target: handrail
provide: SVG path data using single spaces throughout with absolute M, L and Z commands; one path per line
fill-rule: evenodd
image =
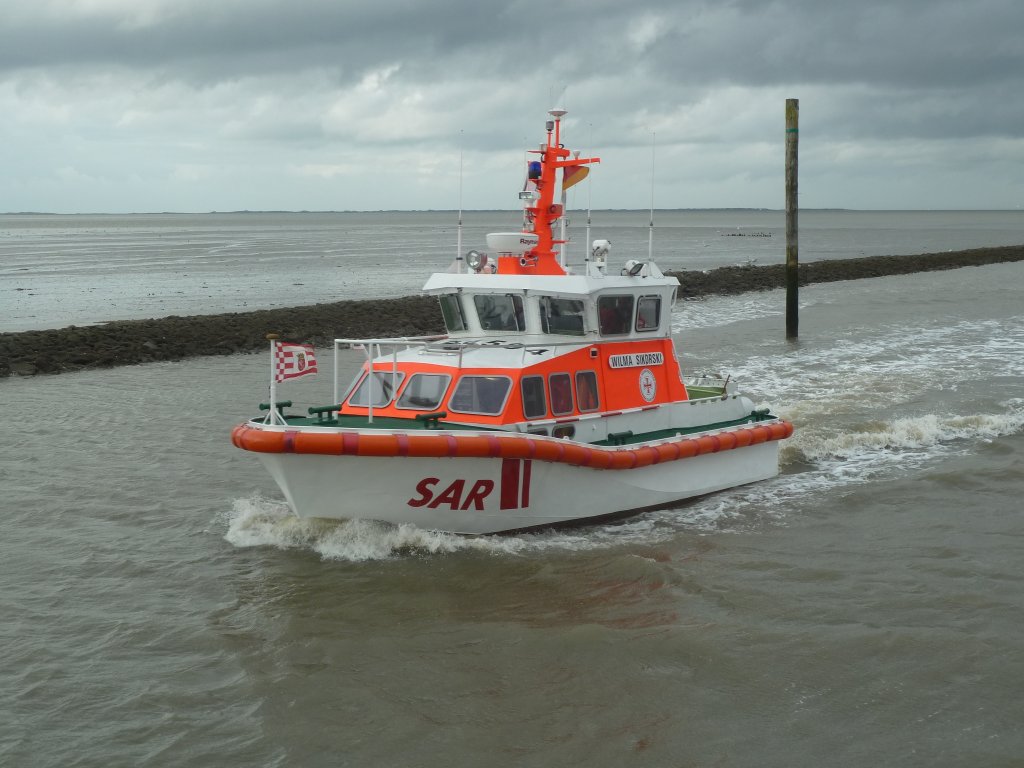
M 335 345 L 342 344 L 359 345 L 374 344 L 398 344 L 409 343 L 414 346 L 416 342 L 424 342 L 447 339 L 448 335 L 436 335 L 400 337 L 366 338 L 334 338 Z
M 582 337 L 576 337 L 571 341 L 515 341 L 496 338 L 483 339 L 476 337 L 463 339 L 442 335 L 443 336 L 375 338 L 358 339 L 352 338 L 339 338 L 334 340 L 336 350 L 341 345 L 357 346 L 420 347 L 428 347 L 435 342 L 442 342 L 458 345 L 458 349 L 493 348 L 506 348 L 521 349 L 564 347 L 597 346 L 606 343 L 619 343 L 622 339 L 596 340 L 588 340 Z M 431 347 L 437 351 L 446 351 L 437 347 Z M 459 351 L 454 348 L 448 351 L 454 352 Z

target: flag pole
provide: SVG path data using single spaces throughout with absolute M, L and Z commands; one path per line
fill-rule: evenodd
M 270 343 L 270 376 L 269 399 L 269 413 L 268 417 L 271 424 L 276 423 L 277 419 L 276 396 L 276 341 L 279 335 L 272 333 L 267 333 L 266 338 Z

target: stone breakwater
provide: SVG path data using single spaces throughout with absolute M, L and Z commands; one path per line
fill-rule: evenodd
M 1024 261 L 1024 245 L 1017 245 L 918 255 L 879 256 L 811 262 L 799 265 L 799 285 L 848 280 L 890 276 L 1007 262 Z M 679 296 L 685 298 L 697 298 L 707 295 L 719 295 L 734 294 L 785 287 L 785 264 L 762 266 L 730 266 L 704 272 L 694 271 L 670 272 L 680 280 Z
M 329 347 L 337 336 L 362 338 L 443 333 L 444 327 L 436 296 L 416 296 L 393 299 L 348 301 L 299 307 L 210 315 L 107 322 L 96 326 L 81 326 L 0 334 L 0 376 L 55 373 L 159 361 L 171 361 L 205 355 L 226 355 L 267 349 L 267 333 L 277 333 L 282 339 L 308 342 Z
M 393 299 L 348 301 L 299 307 L 224 314 L 110 322 L 98 325 L 0 334 L 0 377 L 57 373 L 159 361 L 170 361 L 205 355 L 224 355 L 265 350 L 267 333 L 276 333 L 283 339 L 311 342 L 319 346 L 330 346 L 335 337 L 372 337 L 430 335 L 445 331 L 437 300 L 430 295 Z M 799 267 L 800 285 L 869 278 L 1024 260 L 1024 245 L 909 256 L 881 256 L 805 263 Z M 710 295 L 734 294 L 785 287 L 785 266 L 781 265 L 725 267 L 713 270 L 672 272 L 681 282 L 680 297 L 692 299 Z

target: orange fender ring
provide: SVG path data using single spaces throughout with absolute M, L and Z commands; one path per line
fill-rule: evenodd
M 285 433 L 279 432 L 273 432 L 255 429 L 243 425 L 235 428 L 232 435 L 233 442 L 237 447 L 254 452 L 284 452 Z
M 586 466 L 596 469 L 607 469 L 611 468 L 614 455 L 611 451 L 593 449 L 588 462 Z
M 524 437 L 508 437 L 498 440 L 501 450 L 500 457 L 505 458 L 530 459 L 535 458 L 537 450 L 537 441 Z
M 344 445 L 344 436 L 339 434 L 304 434 L 300 432 L 284 432 L 284 449 L 289 452 L 325 455 L 336 455 L 342 452 Z
M 746 447 L 752 444 L 752 435 L 749 429 L 741 429 L 732 433 L 736 438 L 736 443 L 735 447 L 739 448 L 742 447 Z
M 563 445 L 562 441 L 555 442 L 541 441 L 535 441 L 536 448 L 535 459 L 543 461 L 562 462 Z
M 672 442 L 658 445 L 654 447 L 658 455 L 658 460 L 654 463 L 659 463 L 673 461 L 680 458 L 680 442 Z
M 687 439 L 678 443 L 679 447 L 679 459 L 696 457 L 699 453 L 699 442 L 694 439 Z
M 735 432 L 724 432 L 718 435 L 719 441 L 719 451 L 726 451 L 731 450 L 737 447 L 738 439 Z
M 636 465 L 636 453 L 632 450 L 617 450 L 609 452 L 611 459 L 609 465 L 609 469 L 633 469 Z
M 633 450 L 637 457 L 637 463 L 633 466 L 640 467 L 649 466 L 658 462 L 659 458 L 659 454 L 657 450 L 654 446 L 643 446 Z
M 363 456 L 399 456 L 399 442 L 396 434 L 359 434 L 354 446 L 356 455 Z M 321 435 L 313 435 L 318 438 Z
M 717 452 L 720 448 L 720 441 L 717 435 L 708 435 L 698 438 L 698 449 L 700 455 Z
M 631 448 L 604 448 L 559 440 L 555 441 L 528 436 L 383 433 L 335 432 L 307 432 L 295 429 L 265 430 L 243 424 L 232 429 L 232 442 L 237 447 L 254 452 L 391 457 L 519 458 L 589 467 L 596 469 L 631 469 L 788 438 L 795 431 L 791 422 L 779 420 L 770 424 L 760 424 L 745 428 Z
M 497 437 L 483 436 L 466 436 L 455 439 L 450 456 L 459 457 L 472 457 L 493 458 L 501 455 L 501 447 Z
M 759 425 L 749 429 L 752 439 L 752 444 L 759 444 L 767 441 L 771 439 L 771 428 L 765 425 Z
M 565 442 L 562 458 L 562 462 L 578 466 L 581 466 L 586 464 L 593 449 L 588 446 L 585 446 L 578 443 L 571 443 Z

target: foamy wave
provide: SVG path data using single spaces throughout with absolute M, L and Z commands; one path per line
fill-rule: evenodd
M 812 498 L 826 496 L 836 488 L 853 486 L 906 473 L 910 467 L 921 466 L 942 456 L 971 450 L 974 441 L 990 440 L 1024 431 L 1024 399 L 1014 399 L 1000 404 L 1008 409 L 1007 413 L 945 416 L 930 415 L 869 424 L 859 429 L 827 435 L 800 428 L 781 446 L 780 463 L 786 472 L 770 480 L 723 491 L 697 500 L 678 509 L 654 513 L 655 519 L 698 531 L 719 532 L 750 529 L 768 522 L 775 525 L 782 524 L 795 505 Z
M 775 525 L 783 523 L 786 515 L 796 500 L 835 484 L 834 479 L 814 472 L 804 474 L 781 476 L 765 481 L 722 491 L 690 502 L 681 507 L 649 513 L 678 530 L 700 533 L 724 533 L 751 530 L 768 523 Z
M 477 552 L 502 556 L 511 556 L 557 550 L 572 551 L 597 550 L 624 544 L 653 544 L 664 540 L 674 533 L 664 527 L 657 518 L 640 518 L 614 524 L 536 532 L 517 535 L 472 537 L 421 529 L 409 524 L 396 525 L 361 519 L 343 520 L 303 519 L 292 514 L 286 503 L 257 496 L 233 501 L 231 510 L 224 516 L 227 529 L 224 538 L 236 547 L 272 547 L 280 549 L 302 549 L 316 553 L 326 560 L 357 562 L 385 560 L 397 557 L 445 555 L 462 552 Z
M 1000 378 L 1017 379 L 1024 375 L 1024 331 L 1016 320 L 1003 321 L 962 321 L 952 325 L 928 328 L 900 327 L 864 339 L 848 338 L 820 348 L 801 347 L 782 354 L 752 354 L 731 358 L 726 347 L 714 364 L 740 382 L 744 393 L 755 399 L 763 398 L 776 404 L 801 402 L 824 413 L 832 412 L 834 408 L 854 409 L 864 397 L 881 398 L 883 402 L 900 402 L 920 391 L 924 381 L 939 389 L 955 390 L 976 387 L 978 382 Z
M 284 502 L 254 496 L 249 498 L 235 500 L 227 517 L 226 540 L 239 548 L 265 546 L 286 549 L 298 548 L 315 552 L 325 559 L 358 562 L 389 559 L 396 556 L 424 554 L 433 555 L 473 550 L 504 554 L 516 554 L 525 544 L 514 538 L 471 538 L 435 531 L 424 530 L 408 524 L 394 525 L 361 519 L 343 520 L 306 519 L 295 516 Z
M 966 439 L 991 439 L 1019 432 L 1024 426 L 1024 409 L 1015 408 L 1004 414 L 979 414 L 964 416 L 948 416 L 928 415 L 867 424 L 862 429 L 830 435 L 797 433 L 784 447 L 783 463 L 805 459 L 811 461 L 876 454 L 881 451 L 908 451 L 933 448 Z
M 739 322 L 759 319 L 783 314 L 777 292 L 767 292 L 743 295 L 742 301 L 734 296 L 711 296 L 698 299 L 681 301 L 675 307 L 672 318 L 672 333 L 678 334 L 697 329 L 719 327 Z

